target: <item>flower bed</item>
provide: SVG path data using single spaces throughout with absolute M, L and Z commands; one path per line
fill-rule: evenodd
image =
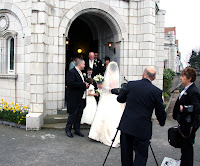
M 13 103 L 9 105 L 7 102 L 2 99 L 1 98 L 2 103 L 0 105 L 0 117 L 2 124 L 4 124 L 6 123 L 2 121 L 4 121 L 13 122 L 17 124 L 19 124 L 15 126 L 18 127 L 21 125 L 26 125 L 26 115 L 27 115 L 29 111 L 29 107 L 27 106 L 22 106 L 22 104 L 18 103 L 20 104 L 15 104 Z M 11 126 L 13 126 L 12 124 Z

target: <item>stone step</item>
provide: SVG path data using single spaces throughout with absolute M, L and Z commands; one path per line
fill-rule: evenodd
M 62 123 L 66 123 L 67 122 L 68 114 L 63 114 L 65 115 L 47 115 L 44 119 L 44 124 L 49 124 Z
M 63 108 L 62 110 L 57 110 L 57 115 L 66 115 L 67 113 L 67 108 Z
M 42 129 L 65 129 L 66 123 L 67 122 L 63 123 L 59 123 L 49 124 L 44 124 L 42 127 Z M 90 125 L 83 124 L 82 126 L 81 124 L 81 129 L 89 129 L 90 127 Z

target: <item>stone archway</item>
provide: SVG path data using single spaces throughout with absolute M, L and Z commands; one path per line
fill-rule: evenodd
M 22 27 L 24 35 L 24 37 L 28 36 L 28 30 L 27 32 L 28 25 L 27 20 L 25 16 L 19 7 L 18 7 L 12 3 L 6 2 L 8 3 L 0 3 L 0 14 L 3 13 L 8 13 L 14 16 L 20 23 Z
M 93 35 L 94 38 L 98 38 L 99 42 L 99 47 L 98 51 L 101 53 L 100 58 L 102 58 L 106 56 L 111 54 L 113 58 L 110 59 L 119 62 L 119 57 L 123 52 L 123 47 L 120 47 L 120 41 L 121 42 L 123 42 L 124 37 L 126 34 L 127 30 L 125 24 L 118 13 L 111 7 L 105 4 L 97 2 L 83 2 L 71 8 L 64 16 L 61 22 L 60 21 L 59 32 L 59 50 L 64 50 L 62 51 L 64 54 L 65 50 L 65 38 L 68 37 L 69 30 L 72 24 L 75 19 L 80 18 L 86 21 L 91 28 Z M 116 49 L 115 54 L 105 46 L 108 42 L 112 42 L 114 43 L 115 51 Z M 106 28 L 111 35 L 105 40 L 101 39 L 102 35 Z M 104 28 L 100 28 L 103 24 Z M 122 46 L 124 44 L 122 43 L 121 43 Z
M 77 18 L 80 19 L 86 23 L 90 28 L 92 32 L 92 35 L 94 40 L 98 40 L 98 50 L 100 57 L 100 59 L 102 59 L 106 56 L 110 56 L 112 60 L 116 61 L 120 66 L 120 57 L 123 57 L 124 43 L 124 39 L 127 32 L 127 30 L 125 24 L 118 13 L 111 7 L 102 3 L 96 2 L 84 2 L 77 5 L 72 8 L 65 14 L 60 23 L 59 28 L 59 55 L 65 56 L 66 41 L 66 37 L 68 37 L 70 29 L 73 23 Z M 108 45 L 108 41 L 113 43 L 113 48 L 109 49 Z

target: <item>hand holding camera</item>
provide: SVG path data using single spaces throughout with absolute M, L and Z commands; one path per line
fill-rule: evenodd
M 186 105 L 182 106 L 181 104 L 180 107 L 180 111 L 185 114 L 185 119 L 187 123 L 191 123 L 193 120 L 193 105 L 187 105 L 189 106 Z

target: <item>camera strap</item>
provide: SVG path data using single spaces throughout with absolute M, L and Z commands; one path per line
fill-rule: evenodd
M 193 129 L 193 125 L 190 129 L 190 132 L 188 136 L 186 136 L 183 134 L 182 133 L 180 129 L 180 125 L 178 126 L 179 132 L 180 133 L 182 137 L 187 138 L 189 138 L 191 135 Z

